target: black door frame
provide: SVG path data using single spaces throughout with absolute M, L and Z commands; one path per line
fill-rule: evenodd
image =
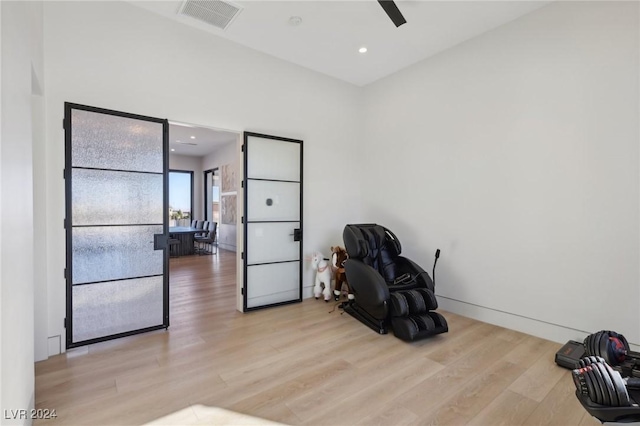
M 73 103 L 64 102 L 64 114 L 63 127 L 65 131 L 65 167 L 63 175 L 65 180 L 65 214 L 64 225 L 66 236 L 66 259 L 64 276 L 66 280 L 66 316 L 64 322 L 66 334 L 66 345 L 67 349 L 142 333 L 169 327 L 169 254 L 167 246 L 168 234 L 168 221 L 167 214 L 169 205 L 168 200 L 169 141 L 169 124 L 167 119 L 162 119 Z M 73 285 L 72 250 L 73 246 L 72 231 L 72 156 L 71 148 L 72 138 L 72 128 L 71 113 L 73 109 L 159 123 L 163 124 L 163 212 L 163 235 L 158 240 L 163 247 L 163 324 L 142 329 L 134 330 L 98 338 L 73 343 L 73 334 L 72 295 Z
M 242 218 L 243 230 L 243 251 L 241 255 L 243 262 L 243 286 L 242 290 L 243 302 L 243 311 L 246 312 L 278 306 L 301 302 L 303 289 L 302 276 L 303 252 L 303 236 L 304 231 L 303 220 L 303 141 L 299 140 L 251 132 L 244 132 L 244 136 L 242 148 L 243 158 L 243 179 L 242 183 L 243 193 L 243 214 Z M 248 181 L 252 179 L 247 178 L 248 156 L 248 137 L 255 137 L 299 144 L 300 150 L 300 178 L 299 182 L 300 186 L 299 219 L 299 257 L 300 261 L 299 270 L 299 298 L 293 300 L 255 307 L 247 308 L 247 302 L 248 296 L 247 286 L 248 254 L 247 256 L 248 242 L 248 227 L 249 221 L 247 220 L 248 198 Z M 261 180 L 272 180 L 270 179 L 258 179 Z M 274 263 L 284 263 L 282 262 L 271 262 Z

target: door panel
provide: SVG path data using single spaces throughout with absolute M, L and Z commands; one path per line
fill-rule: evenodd
M 247 200 L 248 206 L 248 221 L 300 221 L 300 183 L 258 180 L 249 180 L 246 186 L 248 194 Z
M 104 227 L 97 226 L 79 227 L 73 229 L 73 285 L 86 283 L 163 274 L 164 260 L 162 251 L 154 250 L 154 234 L 162 234 L 162 226 L 136 226 L 118 227 L 108 226 Z
M 168 236 L 168 121 L 164 120 L 74 104 L 65 103 L 65 153 L 67 266 L 65 272 L 67 280 L 67 294 L 66 343 L 68 348 L 169 326 L 168 255 L 166 244 Z
M 71 112 L 71 119 L 73 130 L 71 137 L 71 167 L 79 167 L 142 172 L 163 173 L 163 124 L 161 120 L 150 121 L 140 117 L 129 114 L 124 115 L 114 115 L 110 113 L 121 114 L 114 111 L 101 110 L 96 108 L 92 110 L 75 108 Z
M 302 141 L 252 133 L 244 133 L 244 214 L 243 218 L 244 226 L 244 310 L 250 310 L 289 303 L 302 301 L 302 184 L 302 160 L 303 156 Z
M 294 181 L 300 181 L 301 174 L 300 159 L 300 145 L 293 143 L 283 143 L 283 139 L 270 139 L 258 136 L 249 136 L 248 141 L 253 145 L 251 147 L 252 151 L 247 164 L 247 176 L 252 179 L 264 179 Z
M 72 176 L 73 186 L 72 213 L 74 220 L 74 225 L 101 225 L 163 223 L 163 211 L 161 207 L 163 202 L 163 175 L 156 174 L 124 173 L 120 171 L 108 171 L 88 169 L 72 169 Z
M 277 263 L 251 266 L 248 270 L 247 281 L 252 284 L 247 288 L 247 308 L 250 309 L 260 307 L 264 307 L 294 301 L 298 301 L 300 297 L 300 290 L 299 273 L 301 264 L 298 262 Z
M 254 264 L 298 260 L 300 251 L 300 241 L 294 241 L 292 237 L 295 230 L 300 228 L 300 222 L 288 222 L 284 223 L 249 223 L 247 227 L 247 231 L 249 235 L 248 241 L 247 254 L 247 263 Z
M 73 335 L 75 340 L 84 341 L 156 326 L 163 322 L 163 310 L 157 308 L 163 304 L 163 280 L 161 276 L 109 282 L 84 285 L 77 285 L 73 287 Z

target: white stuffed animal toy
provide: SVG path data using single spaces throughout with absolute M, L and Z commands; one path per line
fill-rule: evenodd
M 314 252 L 311 259 L 312 265 L 316 271 L 314 291 L 314 295 L 317 300 L 322 293 L 326 302 L 330 300 L 332 295 L 331 286 L 332 270 L 328 261 L 323 258 L 322 254 L 318 252 Z

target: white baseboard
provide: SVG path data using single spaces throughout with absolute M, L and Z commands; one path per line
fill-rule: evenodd
M 236 245 L 233 245 L 219 242 L 218 244 L 218 248 L 224 249 L 224 250 L 236 252 Z
M 302 298 L 305 299 L 313 297 L 313 286 L 306 286 L 308 287 L 303 287 L 302 292 Z
M 438 304 L 440 309 L 488 323 L 514 330 L 538 337 L 560 343 L 565 343 L 569 340 L 582 342 L 590 332 L 571 328 L 539 320 L 497 310 L 469 303 L 448 298 L 444 296 L 437 295 Z M 638 345 L 630 344 L 632 350 L 638 350 Z

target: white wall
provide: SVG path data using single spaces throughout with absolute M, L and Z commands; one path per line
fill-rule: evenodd
M 203 197 L 202 158 L 198 157 L 170 154 L 169 159 L 169 168 L 174 170 L 193 171 L 193 202 L 194 210 L 192 213 L 194 219 L 202 220 L 204 216 Z
M 430 269 L 435 248 L 443 249 L 437 273 L 437 292 L 442 308 L 564 342 L 601 329 L 614 329 L 636 343 L 640 342 L 639 228 L 639 43 L 637 2 L 557 2 L 366 87 L 363 150 L 368 153 L 362 170 L 366 220 L 381 222 L 396 232 L 408 256 Z
M 38 90 L 32 86 L 32 69 L 36 80 L 43 81 L 42 42 L 42 2 L 1 2 L 1 52 L 2 60 L 1 81 L 2 101 L 1 114 L 0 181 L 1 206 L 0 217 L 1 252 L 0 271 L 0 312 L 1 316 L 0 337 L 1 382 L 0 401 L 0 411 L 3 416 L 2 424 L 31 424 L 30 420 L 22 418 L 12 419 L 10 410 L 31 409 L 34 405 L 34 221 L 39 222 L 44 213 L 34 214 L 34 199 L 32 129 L 41 127 L 40 123 L 32 126 L 32 116 L 36 119 L 42 119 L 37 112 L 32 114 L 32 94 Z
M 34 234 L 33 249 L 35 254 L 34 263 L 34 294 L 41 295 L 34 300 L 34 329 L 35 337 L 34 341 L 35 361 L 47 360 L 49 354 L 48 347 L 48 314 L 47 303 L 48 299 L 47 278 L 47 261 L 40 256 L 46 252 L 46 227 L 47 219 L 46 212 L 47 206 L 46 181 L 47 175 L 45 129 L 44 100 L 42 94 L 33 94 L 31 101 L 32 107 L 32 119 L 33 185 L 33 204 Z
M 359 181 L 352 164 L 357 155 L 354 141 L 358 139 L 359 101 L 360 89 L 160 17 L 131 5 L 119 2 L 45 2 L 45 34 L 47 142 L 52 149 L 47 155 L 49 188 L 47 234 L 49 309 L 49 335 L 64 334 L 62 326 L 65 302 L 62 272 L 64 265 L 64 231 L 61 226 L 64 214 L 64 187 L 62 179 L 64 136 L 60 123 L 63 117 L 63 102 L 67 101 L 158 117 L 216 128 L 252 131 L 305 140 L 305 152 L 304 253 L 319 249 L 328 254 L 330 246 L 341 242 L 343 224 L 360 220 Z M 340 174 L 348 184 L 339 192 L 332 192 L 336 174 Z M 313 275 L 309 266 L 303 284 L 310 288 Z M 331 214 L 326 214 L 326 205 L 332 206 Z
M 387 225 L 397 233 L 408 255 L 430 270 L 433 252 L 438 246 L 444 251 L 438 268 L 438 291 L 443 308 L 561 341 L 603 328 L 615 329 L 640 343 L 640 211 L 640 182 L 638 118 L 638 3 L 557 2 L 367 87 L 359 89 L 118 2 L 46 2 L 45 7 L 45 35 L 47 143 L 47 199 L 46 248 L 49 336 L 64 335 L 64 236 L 63 131 L 61 127 L 64 100 L 218 128 L 246 130 L 305 140 L 304 253 L 339 244 L 344 223 L 373 221 Z M 308 268 L 304 280 L 307 297 L 313 274 Z M 337 176 L 343 184 L 336 190 Z
M 202 158 L 202 166 L 203 170 L 208 170 L 222 167 L 224 165 L 232 163 L 236 165 L 239 160 L 237 153 L 237 142 L 230 142 L 216 149 L 206 156 Z
M 2 244 L 0 243 L 0 382 L 4 379 L 3 358 L 3 347 L 1 341 L 2 336 L 3 338 L 4 322 L 2 296 L 2 281 L 1 279 L 3 275 L 2 248 Z M 3 205 L 2 186 L 3 181 L 2 174 L 2 150 L 3 130 L 4 116 L 3 103 L 5 102 L 0 101 L 0 213 L 2 210 Z M 2 58 L 2 45 L 4 42 L 2 19 L 2 7 L 0 4 L 0 94 L 2 90 L 3 74 L 2 70 L 4 66 Z M 3 395 L 3 388 L 0 384 L 0 410 L 4 411 L 5 405 Z M 2 241 L 2 227 L 0 224 L 0 241 Z
M 208 170 L 216 168 L 220 168 L 224 165 L 231 164 L 238 166 L 240 159 L 238 153 L 238 142 L 228 143 L 215 150 L 211 153 L 202 159 L 202 170 Z M 227 250 L 236 251 L 237 245 L 237 224 L 228 224 L 218 223 L 218 239 L 219 247 Z M 241 214 L 239 209 L 237 204 L 237 213 Z M 238 190 L 237 197 L 241 194 Z

